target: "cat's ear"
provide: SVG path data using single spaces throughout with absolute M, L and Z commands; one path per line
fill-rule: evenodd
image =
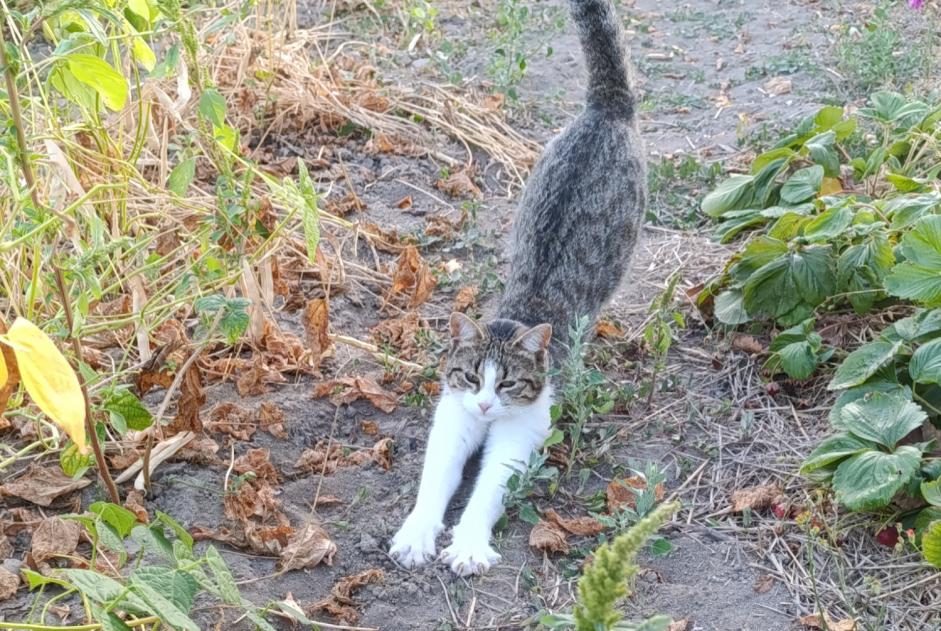
M 513 344 L 517 344 L 526 351 L 533 353 L 546 350 L 550 342 L 552 333 L 552 328 L 550 324 L 547 323 L 536 326 L 524 331 L 513 340 Z
M 450 331 L 452 340 L 468 342 L 479 339 L 484 335 L 476 321 L 462 313 L 458 312 L 453 312 L 450 318 Z

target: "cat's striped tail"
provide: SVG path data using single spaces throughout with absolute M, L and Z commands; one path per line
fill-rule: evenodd
M 588 86 L 586 98 L 589 105 L 601 107 L 629 117 L 634 117 L 635 105 L 630 64 L 622 32 L 611 0 L 569 0 L 571 13 L 577 27 L 588 73 Z

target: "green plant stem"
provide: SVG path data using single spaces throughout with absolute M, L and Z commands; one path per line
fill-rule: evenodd
M 65 626 L 53 626 L 40 624 L 8 622 L 4 621 L 0 623 L 0 629 L 10 629 L 30 631 L 96 631 L 105 627 L 100 623 L 92 623 L 83 625 Z M 134 619 L 123 621 L 126 625 L 133 628 L 149 624 L 161 622 L 160 618 L 155 616 L 151 616 L 144 618 Z

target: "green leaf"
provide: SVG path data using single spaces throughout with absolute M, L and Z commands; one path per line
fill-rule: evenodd
M 141 431 L 151 426 L 154 418 L 137 397 L 128 389 L 122 388 L 112 392 L 104 402 L 104 408 L 110 415 L 112 425 L 123 428 L 122 436 L 129 429 Z
M 138 525 L 133 528 L 131 534 L 131 538 L 147 551 L 159 554 L 163 556 L 169 561 L 175 561 L 173 553 L 172 545 L 166 537 L 163 530 L 162 524 L 156 522 L 148 526 L 142 525 Z
M 834 238 L 842 235 L 853 222 L 854 214 L 853 209 L 847 205 L 844 205 L 827 210 L 803 225 L 804 238 L 812 241 L 829 242 Z
M 922 536 L 922 549 L 925 559 L 935 567 L 941 569 L 941 520 L 930 523 Z
M 941 216 L 933 215 L 920 218 L 912 230 L 904 235 L 901 241 L 900 250 L 903 257 L 908 261 L 915 264 L 929 267 L 936 270 L 941 269 Z
M 800 469 L 800 474 L 806 474 L 816 470 L 830 466 L 848 457 L 876 447 L 874 443 L 869 442 L 849 434 L 837 434 L 821 442 L 804 461 Z
M 320 238 L 319 213 L 318 202 L 319 198 L 313 183 L 309 176 L 307 169 L 302 160 L 298 160 L 298 183 L 303 202 L 302 216 L 308 259 L 311 264 L 316 264 L 316 254 Z
M 878 340 L 860 347 L 848 355 L 837 369 L 828 387 L 829 390 L 839 390 L 859 385 L 863 383 L 895 358 L 902 344 L 900 341 L 892 342 Z
M 796 171 L 783 185 L 780 192 L 781 199 L 787 203 L 796 204 L 803 202 L 814 197 L 820 189 L 823 180 L 824 172 L 824 168 L 818 165 L 814 165 Z
M 159 511 L 155 511 L 155 518 L 160 522 L 169 527 L 188 550 L 192 551 L 194 541 L 191 535 L 180 524 L 167 514 Z
M 196 157 L 191 157 L 182 161 L 175 166 L 168 177 L 167 188 L 178 196 L 182 197 L 185 196 L 195 176 L 196 161 Z
M 785 163 L 789 161 L 793 156 L 797 155 L 795 151 L 787 147 L 783 147 L 768 151 L 757 156 L 752 162 L 750 170 L 753 175 L 757 175 L 765 169 L 768 165 L 784 159 Z
M 932 481 L 923 481 L 920 486 L 921 495 L 928 504 L 937 507 L 941 507 L 941 480 L 936 480 Z
M 751 198 L 752 185 L 755 176 L 737 174 L 732 176 L 720 184 L 703 199 L 701 206 L 704 213 L 713 217 L 721 216 L 725 211 L 737 208 L 745 201 Z
M 180 612 L 187 613 L 192 608 L 194 599 L 199 590 L 199 586 L 196 580 L 186 572 L 177 569 L 155 566 L 143 566 L 134 570 L 131 576 L 131 581 L 136 584 L 145 583 L 171 601 Z
M 260 612 L 254 609 L 249 609 L 246 613 L 246 615 L 259 630 L 264 631 L 277 631 L 271 624 L 267 622 Z M 314 629 L 318 628 L 316 625 Z
M 857 511 L 873 510 L 886 507 L 898 491 L 907 484 L 918 469 L 921 459 L 921 453 L 917 448 L 907 445 L 890 454 L 879 451 L 866 451 L 852 456 L 840 463 L 833 477 L 833 484 L 838 502 L 850 510 Z
M 841 122 L 843 117 L 843 108 L 838 106 L 825 106 L 818 111 L 813 120 L 814 124 L 818 127 L 825 130 L 829 130 L 835 125 Z
M 115 111 L 121 110 L 126 102 L 128 91 L 128 86 L 124 77 L 105 61 L 99 57 L 93 55 L 72 53 L 66 56 L 65 60 L 69 70 L 77 81 L 93 89 L 99 96 L 106 107 Z
M 218 592 L 219 597 L 226 603 L 230 605 L 240 605 L 242 600 L 234 578 L 228 568 L 218 551 L 213 545 L 207 548 L 204 557 L 212 573 Z
M 521 507 L 519 511 L 519 518 L 525 522 L 534 525 L 539 522 L 539 516 L 530 502 L 526 502 Z
M 650 546 L 651 553 L 657 557 L 667 556 L 675 549 L 672 543 L 666 538 L 658 536 L 652 539 Z
M 76 444 L 70 440 L 66 448 L 61 451 L 59 457 L 61 470 L 68 476 L 77 479 L 83 476 L 87 471 L 95 462 L 94 453 L 82 454 Z
M 144 39 L 138 36 L 134 36 L 132 40 L 132 48 L 136 61 L 142 65 L 148 72 L 152 71 L 155 67 L 157 62 L 156 55 Z
M 906 260 L 896 265 L 885 280 L 886 291 L 891 295 L 917 301 L 927 306 L 941 306 L 941 216 L 932 215 L 921 218 L 910 231 L 903 236 L 899 250 Z
M 101 624 L 102 631 L 133 631 L 130 627 L 113 612 L 104 610 L 102 607 L 94 603 L 89 603 L 92 613 L 92 618 L 96 621 Z
M 808 151 L 811 158 L 814 162 L 823 167 L 825 175 L 832 177 L 838 177 L 840 173 L 840 161 L 835 146 L 836 138 L 836 134 L 832 129 L 817 135 L 805 142 L 804 146 Z
M 179 609 L 170 598 L 170 594 L 164 594 L 135 573 L 131 577 L 131 585 L 134 590 L 151 608 L 156 615 L 161 618 L 161 621 L 175 629 L 182 629 L 186 631 L 200 631 L 198 625 L 184 612 Z
M 790 254 L 790 265 L 795 285 L 803 300 L 809 305 L 814 307 L 820 304 L 836 292 L 835 263 L 830 246 L 810 246 L 798 250 Z
M 118 556 L 118 566 L 123 566 L 127 560 L 127 552 L 123 540 L 112 526 L 99 520 L 95 525 L 94 532 L 97 539 L 98 546 L 107 550 Z
M 733 325 L 743 324 L 749 322 L 750 318 L 743 305 L 743 296 L 741 290 L 727 290 L 718 295 L 715 300 L 714 313 L 717 319 L 724 324 Z
M 840 290 L 850 292 L 849 299 L 855 311 L 860 314 L 868 312 L 877 298 L 882 294 L 883 281 L 895 261 L 894 253 L 884 233 L 876 233 L 862 243 L 853 245 L 843 251 L 837 261 L 837 283 Z
M 831 408 L 828 417 L 832 426 L 836 427 L 840 425 L 842 409 L 851 402 L 861 399 L 871 392 L 880 392 L 897 395 L 907 400 L 912 400 L 912 392 L 910 387 L 901 385 L 895 378 L 894 370 L 892 375 L 883 376 L 878 374 L 861 385 L 850 388 L 841 393 Z M 880 372 L 889 372 L 887 369 Z
M 20 569 L 21 575 L 26 578 L 29 590 L 33 590 L 37 587 L 48 585 L 56 585 L 67 589 L 71 586 L 66 581 L 55 577 L 47 577 L 24 567 Z
M 122 506 L 107 502 L 95 502 L 89 506 L 88 510 L 95 514 L 105 523 L 111 526 L 121 538 L 127 537 L 131 532 L 137 522 L 135 514 Z
M 941 384 L 941 338 L 937 338 L 919 347 L 912 356 L 909 362 L 909 374 L 916 383 L 927 383 Z
M 215 129 L 225 127 L 226 104 L 223 96 L 214 88 L 207 88 L 202 93 L 198 105 L 198 110 L 199 114 L 211 123 Z
M 60 570 L 67 580 L 86 596 L 99 603 L 107 605 L 120 598 L 120 608 L 133 614 L 147 616 L 156 612 L 143 600 L 139 598 L 134 594 L 127 591 L 124 585 L 100 573 L 91 570 L 77 569 L 63 569 Z
M 564 433 L 558 428 L 553 428 L 553 429 L 549 437 L 544 441 L 543 448 L 548 448 L 564 441 Z
M 841 411 L 839 429 L 845 430 L 863 439 L 878 443 L 890 449 L 894 448 L 900 440 L 922 425 L 928 416 L 919 405 L 896 395 L 874 392 L 845 406 Z
M 801 300 L 799 296 L 790 264 L 790 256 L 786 255 L 771 261 L 754 272 L 743 285 L 743 305 L 746 311 L 753 317 L 764 315 L 776 317 L 786 314 L 798 306 Z

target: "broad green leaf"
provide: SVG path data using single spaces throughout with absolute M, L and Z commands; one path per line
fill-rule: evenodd
M 928 307 L 934 307 L 941 306 L 941 268 L 918 265 L 906 261 L 896 265 L 885 279 L 884 284 L 886 292 L 893 296 L 914 301 Z
M 848 404 L 862 398 L 872 392 L 881 392 L 896 395 L 907 400 L 912 400 L 912 392 L 910 387 L 899 383 L 895 378 L 894 374 L 889 377 L 882 378 L 877 374 L 865 383 L 848 389 L 841 393 L 833 405 L 828 415 L 830 424 L 835 427 L 840 426 L 842 409 Z
M 99 521 L 95 524 L 94 531 L 98 546 L 118 556 L 117 566 L 121 567 L 127 562 L 127 551 L 122 539 L 118 534 L 113 527 L 106 523 Z
M 927 414 L 918 404 L 895 395 L 875 392 L 848 404 L 842 409 L 838 428 L 849 432 L 856 436 L 882 445 L 887 448 L 892 449 L 903 439 L 927 420 Z
M 538 524 L 540 519 L 538 514 L 530 502 L 525 502 L 521 507 L 519 511 L 519 518 L 523 521 L 532 525 Z
M 128 0 L 128 8 L 134 13 L 145 20 L 149 24 L 152 16 L 150 7 L 147 0 Z
M 754 210 L 747 210 L 744 214 L 734 217 L 730 217 L 722 222 L 716 229 L 714 236 L 720 243 L 727 243 L 733 239 L 742 231 L 748 228 L 765 223 L 768 219 L 761 215 L 760 211 Z M 731 213 L 737 211 L 731 211 L 725 215 L 728 217 Z
M 767 231 L 767 235 L 772 238 L 787 242 L 791 241 L 800 234 L 806 224 L 810 222 L 811 218 L 803 214 L 792 212 L 788 212 L 781 215 Z
M 650 548 L 651 553 L 656 557 L 661 557 L 669 555 L 674 550 L 674 546 L 669 540 L 664 537 L 656 537 L 651 541 Z
M 829 390 L 839 390 L 859 385 L 863 383 L 894 359 L 902 344 L 900 341 L 892 342 L 878 340 L 869 343 L 857 349 L 848 355 L 837 369 L 828 387 Z
M 199 590 L 199 586 L 196 580 L 186 572 L 177 569 L 155 566 L 143 566 L 134 570 L 131 576 L 132 583 L 145 583 L 171 601 L 180 612 L 187 613 L 192 607 L 194 598 Z
M 918 469 L 922 454 L 917 448 L 907 445 L 901 447 L 892 454 L 879 451 L 866 451 L 852 456 L 841 462 L 833 476 L 833 485 L 837 500 L 840 504 L 853 511 L 875 510 L 888 506 L 895 494 L 907 484 Z
M 88 510 L 97 515 L 104 522 L 112 526 L 121 538 L 127 537 L 131 532 L 137 522 L 135 514 L 122 506 L 107 502 L 95 502 L 89 506 Z
M 246 615 L 259 630 L 264 631 L 278 631 L 269 623 L 268 623 L 259 611 L 254 609 L 249 609 L 246 613 Z M 314 629 L 317 629 L 315 625 Z
M 108 604 L 120 598 L 121 602 L 120 608 L 134 614 L 147 616 L 156 613 L 146 602 L 126 590 L 125 586 L 111 578 L 95 571 L 80 569 L 62 569 L 62 573 L 70 583 L 86 596 L 99 603 Z
M 849 299 L 856 313 L 865 313 L 871 308 L 877 297 L 882 294 L 883 281 L 895 260 L 892 248 L 884 234 L 876 233 L 863 242 L 852 246 L 843 251 L 837 261 L 837 285 L 841 291 L 850 292 Z
M 819 364 L 818 356 L 808 341 L 800 341 L 786 345 L 774 354 L 767 364 L 770 370 L 775 371 L 780 368 L 792 379 L 803 380 L 811 376 Z
M 732 176 L 720 184 L 703 199 L 701 206 L 704 213 L 713 217 L 721 216 L 725 211 L 738 208 L 745 201 L 750 199 L 753 188 L 752 184 L 754 176 L 737 174 Z
M 818 111 L 814 118 L 815 125 L 821 129 L 825 130 L 829 130 L 835 125 L 841 122 L 843 117 L 843 108 L 838 106 L 825 106 Z
M 773 192 L 777 186 L 777 177 L 786 170 L 788 165 L 788 159 L 783 156 L 766 164 L 757 174 L 752 184 L 753 192 L 752 199 L 750 204 L 759 207 L 766 206 Z
M 319 197 L 312 181 L 309 176 L 307 169 L 302 160 L 298 160 L 298 183 L 303 203 L 301 210 L 308 259 L 311 264 L 316 264 L 316 255 L 320 239 L 319 210 L 318 203 Z
M 900 246 L 900 251 L 904 258 L 909 262 L 935 269 L 941 269 L 941 216 L 933 215 L 920 218 L 912 230 L 903 236 Z
M 742 252 L 739 261 L 734 264 L 730 270 L 730 274 L 737 282 L 744 282 L 758 269 L 776 259 L 788 253 L 788 244 L 780 240 L 771 238 L 763 234 L 749 240 Z
M 831 246 L 810 246 L 799 249 L 790 255 L 790 265 L 795 285 L 803 300 L 809 305 L 814 306 L 818 305 L 835 293 L 836 289 L 835 263 Z
M 157 616 L 161 618 L 162 622 L 175 629 L 181 629 L 187 631 L 200 631 L 198 625 L 188 617 L 187 613 L 180 610 L 170 598 L 171 594 L 165 594 L 153 587 L 150 583 L 138 576 L 135 572 L 131 577 L 130 582 L 132 587 L 142 600 L 146 602 Z
M 853 209 L 847 205 L 843 205 L 828 210 L 807 222 L 803 227 L 805 238 L 809 240 L 828 243 L 833 239 L 843 234 L 852 223 L 854 216 Z
M 154 418 L 137 397 L 128 389 L 114 390 L 104 403 L 104 408 L 110 415 L 112 425 L 123 428 L 122 436 L 129 429 L 141 431 L 151 426 Z
M 167 186 L 170 191 L 181 197 L 185 196 L 195 176 L 196 161 L 196 157 L 190 157 L 177 164 L 172 170 L 168 177 Z
M 811 158 L 815 163 L 823 167 L 825 175 L 832 177 L 838 177 L 840 173 L 840 161 L 835 147 L 836 137 L 836 133 L 831 129 L 812 138 L 805 142 L 804 146 L 808 151 Z
M 206 548 L 205 559 L 212 573 L 218 592 L 219 597 L 226 603 L 230 605 L 240 605 L 242 601 L 239 591 L 234 578 L 218 551 L 214 546 Z
M 95 458 L 93 453 L 82 454 L 74 442 L 69 441 L 68 445 L 61 451 L 59 456 L 60 466 L 63 472 L 68 476 L 76 479 L 82 477 L 87 470 L 94 464 Z
M 67 581 L 60 578 L 45 576 L 23 567 L 20 570 L 21 575 L 26 579 L 29 590 L 33 590 L 38 587 L 48 585 L 56 585 L 67 589 L 70 587 Z
M 223 125 L 213 127 L 213 136 L 217 143 L 224 148 L 233 153 L 237 152 L 239 141 L 239 135 L 238 130 L 228 125 Z
M 933 192 L 925 194 L 906 195 L 895 198 L 885 203 L 884 214 L 891 219 L 891 227 L 895 230 L 901 230 L 914 224 L 923 217 L 931 215 L 941 207 L 941 192 Z
M 215 129 L 225 127 L 226 104 L 223 96 L 214 88 L 207 88 L 202 93 L 198 105 L 199 114 L 211 123 Z
M 941 508 L 933 506 L 928 506 L 919 512 L 914 521 L 914 527 L 916 531 L 916 541 L 920 544 L 922 536 L 932 522 L 941 520 Z
M 173 554 L 172 544 L 167 540 L 163 530 L 162 525 L 158 522 L 148 526 L 142 525 L 138 525 L 133 528 L 131 534 L 131 538 L 146 550 L 164 556 L 167 560 L 172 561 L 176 560 Z
M 925 559 L 935 567 L 941 569 L 941 520 L 930 523 L 922 536 L 922 549 Z
M 785 202 L 793 204 L 798 204 L 814 197 L 820 189 L 823 180 L 824 172 L 824 168 L 818 165 L 804 168 L 797 171 L 785 182 L 780 191 L 781 199 Z
M 128 94 L 128 86 L 124 77 L 105 61 L 99 57 L 93 55 L 72 53 L 65 57 L 68 68 L 76 80 L 90 87 L 98 94 L 105 106 L 114 111 L 123 110 Z
M 724 324 L 733 325 L 743 324 L 751 320 L 743 305 L 743 297 L 741 291 L 737 290 L 727 290 L 717 296 L 715 300 L 714 313 L 717 319 Z
M 157 62 L 155 54 L 148 44 L 140 36 L 134 36 L 132 46 L 135 59 L 149 72 L 155 68 Z
M 100 606 L 94 603 L 89 603 L 92 613 L 93 619 L 98 622 L 101 626 L 102 631 L 133 631 L 124 621 L 111 611 L 106 611 Z
M 919 347 L 912 356 L 909 362 L 909 373 L 913 380 L 918 383 L 928 383 L 941 384 L 941 338 L 937 338 Z
M 861 453 L 865 451 L 874 449 L 877 445 L 849 434 L 837 434 L 821 442 L 811 453 L 803 463 L 800 470 L 800 474 L 806 474 L 821 468 L 827 467 L 847 457 Z
M 178 522 L 168 515 L 158 510 L 159 511 L 155 511 L 155 518 L 162 523 L 171 529 L 180 541 L 188 550 L 192 550 L 194 542 L 192 537 L 185 528 L 182 527 Z
M 2 341 L 13 348 L 23 385 L 35 404 L 73 440 L 81 454 L 89 453 L 85 425 L 85 401 L 77 376 L 68 362 L 50 338 L 31 322 L 18 316 Z
M 750 170 L 753 175 L 757 175 L 770 164 L 783 159 L 787 161 L 794 156 L 797 155 L 795 151 L 786 147 L 773 149 L 757 156 L 752 162 Z
M 743 285 L 743 304 L 745 309 L 752 317 L 763 315 L 778 317 L 792 311 L 801 301 L 790 265 L 791 256 L 787 255 L 771 261 L 754 272 Z
M 920 489 L 923 499 L 931 505 L 937 507 L 941 507 L 941 480 L 936 480 L 932 481 L 923 481 L 920 486 Z
M 565 437 L 563 432 L 558 428 L 553 428 L 553 429 L 550 435 L 544 442 L 543 447 L 547 448 L 563 442 Z

